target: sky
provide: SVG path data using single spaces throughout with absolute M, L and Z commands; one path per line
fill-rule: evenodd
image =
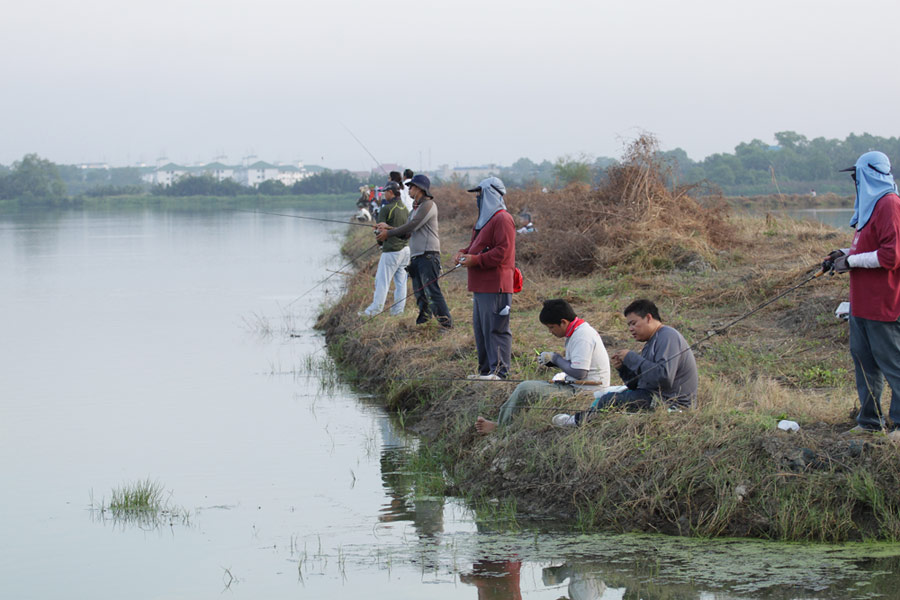
M 774 144 L 774 132 L 792 130 L 809 137 L 845 138 L 849 133 L 900 136 L 900 82 L 895 67 L 900 1 L 872 0 L 857 4 L 831 0 L 627 0 L 443 0 L 216 0 L 32 0 L 5 7 L 0 23 L 0 163 L 7 165 L 31 152 L 58 163 L 106 162 L 113 166 L 155 163 L 162 158 L 185 165 L 219 160 L 236 165 L 245 157 L 369 171 L 379 161 L 422 170 L 493 163 L 507 166 L 523 156 L 539 162 L 565 156 L 621 156 L 624 145 L 646 131 L 657 137 L 663 149 L 683 148 L 694 161 L 756 138 Z

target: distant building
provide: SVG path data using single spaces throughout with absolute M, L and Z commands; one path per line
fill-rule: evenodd
M 474 185 L 488 177 L 500 175 L 501 166 L 493 164 L 479 166 L 453 167 L 452 168 L 448 165 L 440 165 L 435 173 L 443 182 L 454 182 L 467 185 Z
M 149 170 L 142 174 L 142 180 L 153 185 L 170 186 L 180 178 L 186 176 L 210 176 L 221 182 L 230 179 L 248 187 L 256 187 L 264 181 L 275 180 L 281 181 L 285 186 L 290 186 L 312 174 L 304 168 L 303 163 L 299 162 L 294 165 L 283 164 L 277 165 L 262 161 L 258 161 L 249 165 L 239 166 L 230 166 L 220 162 L 214 162 L 197 166 L 183 166 L 172 163 L 168 163 L 155 169 Z

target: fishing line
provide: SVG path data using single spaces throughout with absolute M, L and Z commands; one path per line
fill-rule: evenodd
M 353 258 L 347 263 L 331 274 L 320 281 L 314 286 L 293 300 L 285 306 L 285 309 L 290 307 L 295 303 L 326 282 L 332 277 L 344 269 L 350 266 L 357 260 L 378 246 L 377 242 Z
M 346 130 L 363 149 L 372 159 L 376 164 L 380 168 L 384 174 L 389 176 L 389 174 L 384 168 L 382 164 L 378 160 L 368 149 L 356 135 L 351 131 L 347 125 L 342 122 L 340 123 Z
M 232 211 L 253 214 L 261 214 L 265 215 L 278 216 L 301 219 L 318 221 L 336 223 L 347 225 L 353 225 L 373 228 L 374 224 L 361 223 L 352 221 L 343 221 L 334 219 L 320 218 L 307 216 L 282 213 L 277 213 L 257 210 L 231 209 Z

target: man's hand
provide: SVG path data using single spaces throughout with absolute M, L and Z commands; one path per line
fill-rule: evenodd
M 838 249 L 833 251 L 827 255 L 824 260 L 822 266 L 822 272 L 824 273 L 833 270 L 835 265 L 835 261 L 839 258 L 845 256 L 844 252 Z
M 455 260 L 456 263 L 464 267 L 468 268 L 474 265 L 472 259 L 473 255 L 467 254 L 458 253 L 458 255 Z
M 387 234 L 388 230 L 387 228 L 377 228 L 376 231 L 376 240 L 379 242 L 383 242 L 387 240 L 388 236 Z
M 625 356 L 628 354 L 629 350 L 620 350 L 615 352 L 610 356 L 610 360 L 614 368 L 619 369 L 623 366 Z
M 548 366 L 553 364 L 553 358 L 554 352 L 541 352 L 537 358 L 538 363 L 542 366 Z
M 843 254 L 836 258 L 833 263 L 833 271 L 836 273 L 843 273 L 848 272 L 851 268 L 848 262 L 849 256 Z

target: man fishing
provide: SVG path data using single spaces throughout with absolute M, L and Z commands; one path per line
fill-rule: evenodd
M 478 214 L 469 245 L 455 253 L 454 262 L 466 268 L 468 276 L 468 290 L 473 293 L 473 327 L 478 359 L 478 374 L 469 376 L 475 379 L 506 379 L 511 361 L 512 334 L 510 328 L 510 318 L 515 262 L 515 227 L 513 219 L 507 210 L 503 198 L 507 190 L 499 178 L 489 177 L 468 191 L 476 194 Z
M 698 389 L 698 377 L 695 358 L 688 344 L 677 330 L 662 323 L 657 306 L 651 300 L 639 299 L 629 304 L 623 311 L 629 331 L 634 339 L 645 344 L 640 353 L 629 350 L 620 350 L 612 354 L 610 359 L 625 384 L 599 395 L 589 411 L 584 411 L 571 415 L 563 413 L 553 416 L 552 423 L 558 426 L 578 426 L 599 410 L 612 407 L 621 407 L 631 410 L 651 410 L 657 401 L 663 401 L 669 408 L 681 409 L 690 408 L 696 398 Z
M 850 349 L 855 368 L 856 384 L 860 405 L 856 426 L 848 433 L 863 433 L 890 429 L 888 436 L 895 441 L 900 440 L 900 314 L 900 204 L 889 158 L 881 152 L 871 151 L 861 155 L 854 166 L 843 170 L 851 173 L 856 189 L 854 213 L 850 221 L 856 232 L 850 248 L 833 251 L 827 258 L 824 266 L 838 273 L 850 272 Z M 885 422 L 880 402 L 885 377 L 892 390 L 889 415 L 890 423 Z
M 445 330 L 452 328 L 452 319 L 438 282 L 441 272 L 438 218 L 438 209 L 430 192 L 430 181 L 427 176 L 419 174 L 412 177 L 408 187 L 414 206 L 407 222 L 399 227 L 393 227 L 383 222 L 376 224 L 376 241 L 383 242 L 392 237 L 409 236 L 410 263 L 409 272 L 419 311 L 415 324 L 423 324 L 434 316 Z
M 586 322 L 577 316 L 570 304 L 564 299 L 552 299 L 544 302 L 539 319 L 553 336 L 565 339 L 565 356 L 552 352 L 540 352 L 537 359 L 541 366 L 559 368 L 563 374 L 561 378 L 554 377 L 554 381 L 524 381 L 518 384 L 506 402 L 502 405 L 496 422 L 488 420 L 481 416 L 476 419 L 475 428 L 479 433 L 486 434 L 494 431 L 498 426 L 510 423 L 517 409 L 533 403 L 541 398 L 558 394 L 569 397 L 581 392 L 599 392 L 608 387 L 610 380 L 610 364 L 608 355 L 600 335 Z
M 375 287 L 372 303 L 359 315 L 371 317 L 382 312 L 392 279 L 394 284 L 394 303 L 390 309 L 390 314 L 395 316 L 403 313 L 405 306 L 407 275 L 406 269 L 410 260 L 410 252 L 407 240 L 401 237 L 392 237 L 380 244 L 382 251 L 375 278 Z M 385 201 L 378 214 L 378 222 L 396 227 L 406 223 L 409 215 L 400 198 L 401 184 L 390 180 L 384 187 Z

